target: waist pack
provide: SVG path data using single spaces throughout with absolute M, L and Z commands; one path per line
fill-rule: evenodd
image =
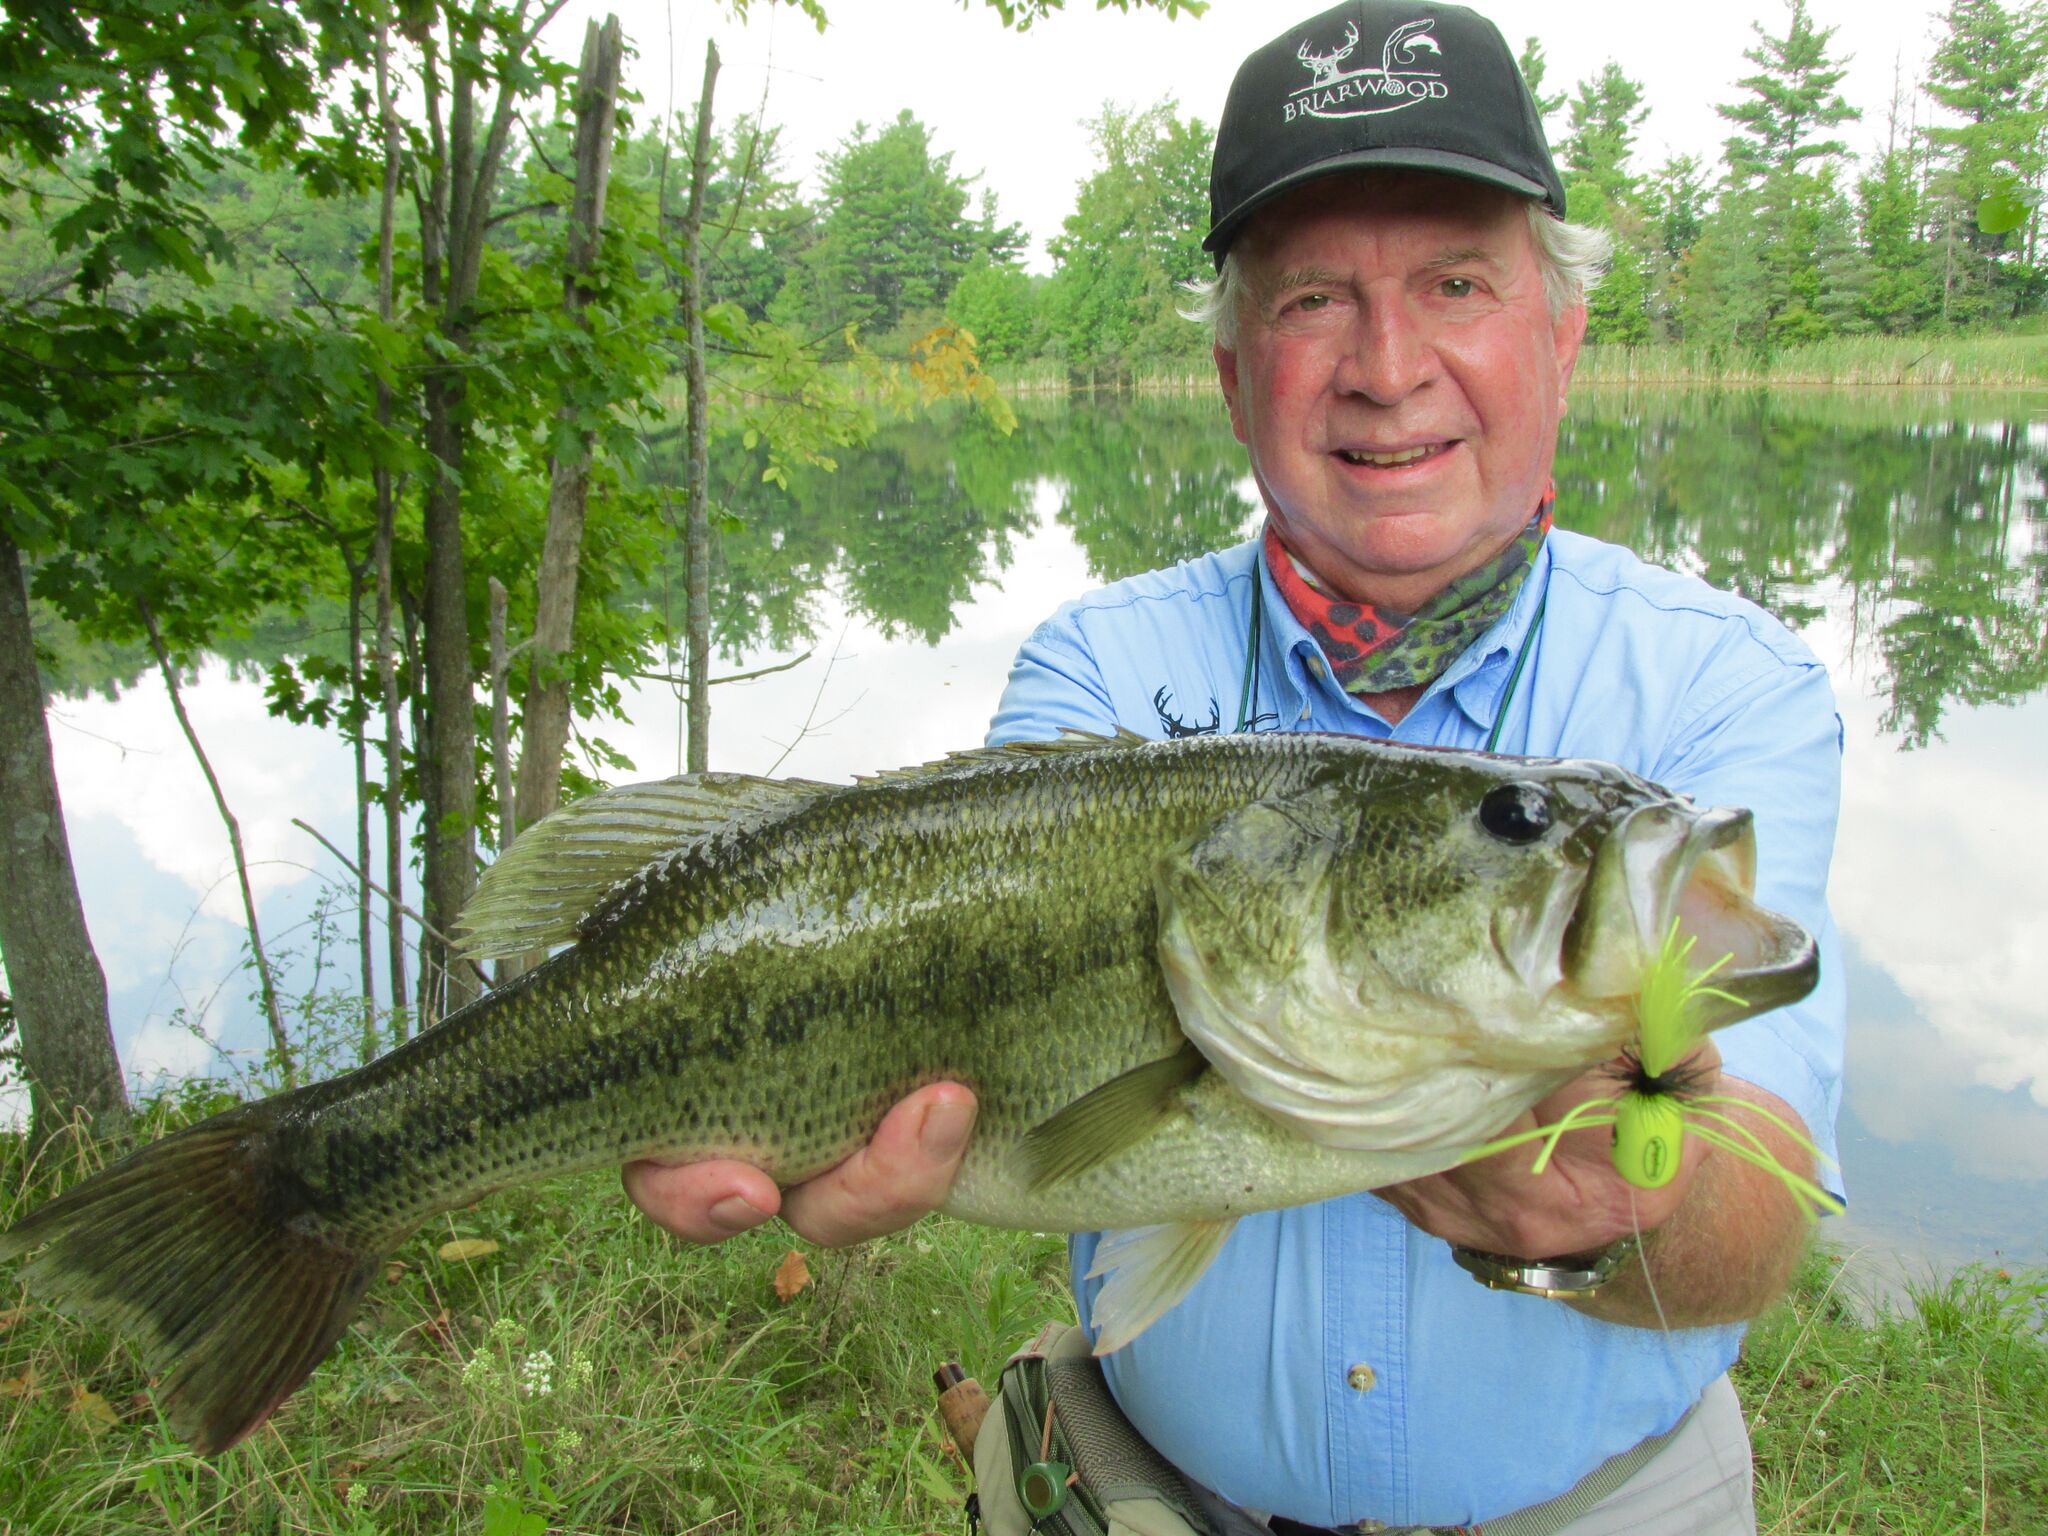
M 989 1536 L 1023 1536 L 1034 1531 L 1050 1536 L 1215 1536 L 1185 1478 L 1136 1433 L 1111 1396 L 1084 1330 L 1055 1322 L 1007 1362 L 973 1448 L 979 1517 Z

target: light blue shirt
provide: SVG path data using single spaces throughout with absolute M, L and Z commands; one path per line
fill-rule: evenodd
M 1514 659 L 1547 592 L 1544 617 L 1504 721 L 1498 751 L 1613 761 L 1705 805 L 1747 806 L 1756 816 L 1759 902 L 1803 922 L 1820 942 L 1821 983 L 1804 1002 L 1719 1032 L 1725 1071 L 1785 1099 L 1832 1157 L 1846 1018 L 1839 944 L 1824 898 L 1839 800 L 1841 729 L 1825 670 L 1804 644 L 1760 608 L 1586 536 L 1553 531 L 1509 612 L 1454 662 L 1396 727 L 1334 684 L 1318 647 L 1275 590 L 1256 541 L 1113 585 L 1064 606 L 1022 646 L 988 737 L 993 743 L 1123 727 L 1152 738 L 1214 727 L 1342 732 L 1414 743 L 1480 749 L 1502 705 Z M 1484 1289 L 1453 1264 L 1447 1244 L 1415 1228 L 1374 1195 L 1246 1217 L 1188 1298 L 1104 1363 L 1113 1391 L 1136 1426 L 1177 1465 L 1233 1502 L 1315 1524 L 1473 1524 L 1559 1495 L 1602 1461 L 1668 1428 L 1736 1358 L 1739 1326 L 1664 1332 L 1605 1324 L 1547 1299 Z M 1084 1281 L 1098 1237 L 1075 1238 L 1072 1269 L 1084 1324 L 1098 1283 Z M 1245 683 L 1254 598 L 1263 604 L 1251 689 Z

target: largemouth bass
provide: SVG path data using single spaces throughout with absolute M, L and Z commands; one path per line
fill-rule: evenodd
M 1630 1040 L 1637 981 L 1674 919 L 1731 964 L 1715 975 L 1710 1027 L 1797 999 L 1814 984 L 1815 946 L 1802 928 L 1753 904 L 1754 840 L 1747 811 L 1700 809 L 1617 767 L 1407 748 L 1343 737 L 1276 735 L 1060 743 L 978 751 L 845 787 L 711 774 L 595 794 L 528 830 L 487 875 L 463 922 L 475 955 L 573 946 L 358 1071 L 232 1110 L 141 1149 L 0 1234 L 0 1258 L 43 1245 L 26 1278 L 47 1297 L 139 1336 L 171 1425 L 203 1453 L 219 1452 L 253 1430 L 327 1354 L 387 1256 L 426 1219 L 510 1184 L 651 1155 L 748 1158 L 786 1185 L 828 1168 L 856 1149 L 899 1097 L 941 1078 L 972 1086 L 980 1116 L 945 1210 L 980 1223 L 1043 1230 L 1137 1229 L 1095 1308 L 1109 1348 L 1129 1339 L 1186 1293 L 1242 1213 L 1370 1188 L 1448 1168 L 1525 1109 Z

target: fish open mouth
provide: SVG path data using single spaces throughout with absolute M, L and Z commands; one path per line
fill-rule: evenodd
M 1579 994 L 1590 999 L 1613 999 L 1637 994 L 1645 970 L 1658 955 L 1675 919 L 1680 937 L 1697 940 L 1690 958 L 1696 972 L 1727 956 L 1711 985 L 1727 997 L 1702 996 L 1699 1023 L 1710 1030 L 1796 1001 L 1810 992 L 1819 977 L 1816 942 L 1801 925 L 1754 902 L 1756 856 L 1753 817 L 1744 809 L 1701 809 L 1672 799 L 1629 809 L 1598 854 L 1562 946 L 1563 970 Z

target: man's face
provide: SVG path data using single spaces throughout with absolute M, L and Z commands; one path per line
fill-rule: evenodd
M 1505 192 L 1457 178 L 1396 173 L 1337 176 L 1310 183 L 1262 210 L 1235 243 L 1250 294 L 1237 314 L 1237 345 L 1214 352 L 1236 434 L 1249 450 L 1255 478 L 1284 541 L 1336 594 L 1401 610 L 1412 609 L 1501 550 L 1530 519 L 1549 481 L 1559 417 L 1586 319 L 1582 306 L 1550 318 L 1537 255 L 1520 200 Z

